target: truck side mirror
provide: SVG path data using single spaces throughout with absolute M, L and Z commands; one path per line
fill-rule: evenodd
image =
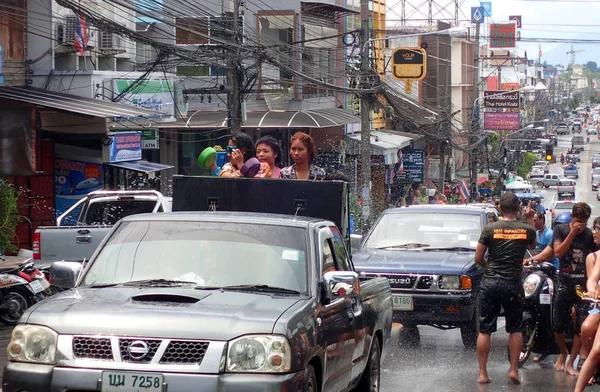
M 360 292 L 360 282 L 358 274 L 356 272 L 346 271 L 332 271 L 324 274 L 322 280 L 322 284 L 324 291 L 324 299 L 331 301 L 338 298 L 355 297 L 359 296 Z
M 73 288 L 76 284 L 82 270 L 82 263 L 73 261 L 59 261 L 53 263 L 50 269 L 50 281 L 52 285 L 66 289 Z
M 359 249 L 357 248 L 359 248 L 363 238 L 362 235 L 358 234 L 351 234 L 350 237 L 350 244 L 352 253 L 353 253 Z

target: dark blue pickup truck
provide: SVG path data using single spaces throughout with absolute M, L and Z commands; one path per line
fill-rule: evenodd
M 392 288 L 394 321 L 402 323 L 405 329 L 427 324 L 442 330 L 460 328 L 464 345 L 470 348 L 475 346 L 478 332 L 477 298 L 483 270 L 474 263 L 475 250 L 482 228 L 499 219 L 497 211 L 493 205 L 458 206 L 454 205 L 423 205 L 389 209 L 384 211 L 362 242 L 357 253 L 353 255 L 356 270 L 363 276 L 374 276 L 387 277 Z

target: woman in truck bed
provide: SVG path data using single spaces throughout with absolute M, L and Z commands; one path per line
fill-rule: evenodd
M 301 132 L 297 132 L 291 137 L 290 144 L 290 155 L 294 163 L 293 165 L 286 167 L 281 170 L 280 178 L 289 179 L 318 180 L 324 180 L 326 177 L 326 173 L 324 169 L 312 164 L 315 157 L 315 146 L 313 138 L 308 134 Z

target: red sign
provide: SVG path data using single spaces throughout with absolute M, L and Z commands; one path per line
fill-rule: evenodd
M 520 86 L 520 84 L 518 83 L 502 83 L 501 86 L 501 90 L 508 91 L 515 90 L 519 90 Z
M 519 112 L 484 112 L 484 130 L 520 130 L 519 119 Z
M 490 24 L 490 41 L 489 48 L 514 48 L 516 43 L 516 23 L 507 23 L 503 24 Z

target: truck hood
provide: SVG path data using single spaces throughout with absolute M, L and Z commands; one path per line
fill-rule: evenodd
M 353 254 L 353 258 L 355 267 L 358 272 L 385 274 L 388 273 L 401 273 L 408 274 L 412 273 L 431 274 L 456 274 L 465 273 L 474 263 L 474 251 L 462 251 L 458 252 L 446 251 L 427 251 L 413 250 L 409 251 L 399 250 L 371 249 L 366 249 Z
M 222 291 L 218 290 L 195 290 L 191 288 L 161 288 L 111 287 L 109 288 L 76 288 L 52 297 L 31 308 L 22 318 L 28 323 L 48 326 L 61 334 L 101 334 L 218 340 L 228 340 L 244 334 L 261 333 L 271 333 L 279 316 L 303 297 L 268 293 Z

